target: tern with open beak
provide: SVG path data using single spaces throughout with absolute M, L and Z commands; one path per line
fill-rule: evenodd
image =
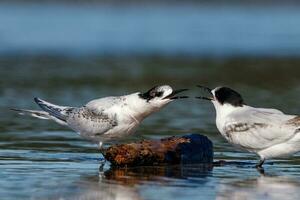
M 257 154 L 260 158 L 259 162 L 256 166 L 259 170 L 263 170 L 262 165 L 266 159 L 288 156 L 300 151 L 300 116 L 284 114 L 284 113 L 276 109 L 268 108 L 257 108 L 246 105 L 241 95 L 232 89 L 227 87 L 218 87 L 212 90 L 210 88 L 202 86 L 198 86 L 209 94 L 208 96 L 195 97 L 202 99 L 211 101 L 215 107 L 216 113 L 216 126 L 223 137 L 230 143 L 241 148 Z
M 101 150 L 103 142 L 116 140 L 127 136 L 133 134 L 144 118 L 160 110 L 175 99 L 186 98 L 188 97 L 176 95 L 188 89 L 173 90 L 169 85 L 163 85 L 161 86 L 156 86 L 144 93 L 140 92 L 122 96 L 116 96 L 106 97 L 90 101 L 85 106 L 79 107 L 59 106 L 45 101 L 38 98 L 33 98 L 43 111 L 19 109 L 11 109 L 18 112 L 23 115 L 28 115 L 42 119 L 50 119 L 62 125 L 68 126 L 82 137 L 99 144 Z

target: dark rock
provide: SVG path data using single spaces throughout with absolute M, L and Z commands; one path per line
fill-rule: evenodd
M 138 142 L 128 144 L 114 145 L 108 148 L 103 156 L 107 159 L 106 160 L 110 161 L 113 167 L 122 167 L 145 166 L 179 164 L 185 165 L 190 164 L 212 164 L 213 160 L 213 145 L 211 141 L 205 136 L 197 134 L 191 134 L 180 137 L 172 137 L 164 138 L 160 140 L 145 140 Z

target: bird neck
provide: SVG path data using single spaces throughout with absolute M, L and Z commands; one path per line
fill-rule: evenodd
M 223 134 L 223 127 L 228 119 L 226 117 L 230 114 L 238 109 L 240 109 L 229 104 L 224 104 L 222 105 L 215 101 L 213 101 L 214 106 L 216 110 L 216 125 L 219 131 Z
M 215 107 L 216 111 L 216 116 L 217 120 L 220 119 L 224 118 L 225 117 L 233 112 L 242 108 L 244 107 L 242 106 L 234 106 L 230 104 L 224 103 L 226 104 L 221 105 L 220 103 L 214 101 L 213 103 Z
M 158 107 L 152 106 L 152 105 L 148 103 L 143 99 L 142 99 L 137 95 L 140 93 L 135 93 L 126 96 L 126 100 L 125 104 L 127 105 L 128 113 L 129 116 L 140 122 L 147 117 L 153 113 L 158 111 L 161 109 Z

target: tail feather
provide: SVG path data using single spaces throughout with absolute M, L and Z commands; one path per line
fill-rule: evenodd
M 38 118 L 43 119 L 49 119 L 53 120 L 58 123 L 62 125 L 67 125 L 66 119 L 68 115 L 69 112 L 75 108 L 70 107 L 66 107 L 55 105 L 38 98 L 34 98 L 35 102 L 41 107 L 43 111 L 32 110 L 22 109 L 11 108 L 11 110 L 18 112 L 21 115 L 27 115 Z
M 38 118 L 43 119 L 51 119 L 51 116 L 49 115 L 50 114 L 44 111 L 29 110 L 23 109 L 19 109 L 11 108 L 10 110 L 18 112 L 18 114 L 23 115 L 27 115 Z
M 66 120 L 67 115 L 66 112 L 67 111 L 71 109 L 70 107 L 66 107 L 60 106 L 53 104 L 50 103 L 38 98 L 34 98 L 35 102 L 46 112 L 50 115 L 60 120 L 65 122 Z

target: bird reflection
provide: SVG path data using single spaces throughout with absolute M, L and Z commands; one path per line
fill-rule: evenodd
M 285 177 L 261 176 L 255 179 L 242 180 L 230 183 L 222 184 L 219 188 L 216 199 L 220 200 L 227 199 L 286 199 L 284 200 L 291 199 L 299 199 L 299 192 L 300 182 L 291 178 Z
M 69 190 L 72 190 L 72 195 L 67 192 L 61 192 L 61 190 L 59 194 L 53 194 L 51 199 L 82 200 L 105 200 L 141 200 L 143 199 L 140 195 L 137 188 L 123 185 L 115 183 L 110 181 L 104 180 L 96 174 L 93 175 L 81 176 L 80 175 L 80 179 L 72 183 L 73 187 Z
M 73 199 L 97 199 L 116 200 L 140 200 L 142 199 L 136 189 L 119 185 L 109 184 L 100 184 L 102 185 L 93 186 L 89 186 L 89 188 L 77 196 L 72 198 Z

